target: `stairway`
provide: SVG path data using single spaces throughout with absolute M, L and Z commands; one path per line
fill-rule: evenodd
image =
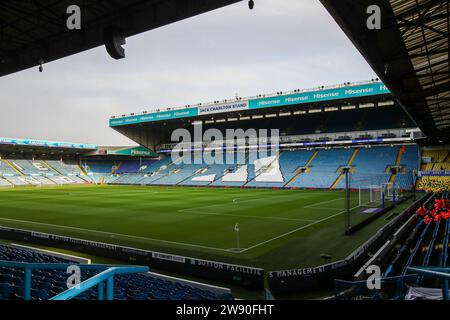
M 123 162 L 120 162 L 117 166 L 113 167 L 112 172 L 112 174 L 116 174 L 116 173 L 120 168 L 123 164 Z
M 395 167 L 398 167 L 400 164 L 402 157 L 404 153 L 404 146 L 400 146 L 398 151 L 397 154 L 395 165 Z M 389 179 L 389 185 L 390 185 L 394 184 L 396 176 L 396 174 L 392 173 Z
M 335 181 L 331 186 L 330 189 L 335 189 L 344 176 L 344 174 L 345 173 L 341 172 Z M 351 166 L 351 165 L 356 157 L 358 150 L 359 149 L 355 148 L 349 160 L 346 165 L 347 167 Z
M 20 170 L 13 165 L 10 161 L 6 159 L 2 159 L 2 161 L 8 165 L 17 173 L 21 176 L 25 176 Z
M 299 178 L 302 172 L 300 169 L 301 168 L 297 168 L 298 171 L 295 176 L 288 181 L 283 187 L 289 187 L 293 182 Z M 316 157 L 317 156 L 319 151 L 315 151 L 311 157 L 305 165 L 304 167 L 307 168 L 312 162 Z
M 12 183 L 8 180 L 7 179 L 0 176 L 0 180 L 7 184 L 8 185 L 12 185 L 13 187 L 13 183 Z
M 45 165 L 46 166 L 52 171 L 56 173 L 58 175 L 62 175 L 59 171 L 54 168 L 48 163 L 46 162 L 48 161 L 43 160 L 42 161 Z

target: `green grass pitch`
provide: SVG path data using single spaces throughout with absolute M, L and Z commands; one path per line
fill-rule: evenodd
M 322 263 L 320 253 L 331 254 L 333 261 L 343 258 L 367 239 L 381 225 L 385 223 L 384 219 L 378 219 L 368 227 L 352 236 L 344 236 L 344 193 L 339 191 L 246 189 L 228 188 L 222 189 L 178 187 L 108 186 L 68 186 L 62 187 L 0 189 L 0 225 L 44 232 L 182 255 L 274 269 L 311 266 Z M 357 196 L 352 196 L 352 206 L 357 206 Z M 239 239 L 234 227 L 239 224 Z

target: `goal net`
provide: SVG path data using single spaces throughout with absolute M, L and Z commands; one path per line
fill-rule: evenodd
M 401 195 L 401 191 L 400 187 L 396 184 L 392 183 L 387 183 L 383 184 L 383 189 L 385 200 L 394 202 L 398 200 L 399 199 Z
M 383 200 L 383 187 L 379 185 L 369 185 L 371 186 L 360 187 L 359 190 L 359 200 L 358 205 L 361 207 L 378 207 L 382 204 Z

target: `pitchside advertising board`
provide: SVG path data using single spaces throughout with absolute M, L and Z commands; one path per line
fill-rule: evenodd
M 450 171 L 448 170 L 443 170 L 441 171 L 419 171 L 419 177 L 428 176 L 450 176 Z
M 169 254 L 116 245 L 63 236 L 0 226 L 0 238 L 8 239 L 27 242 L 76 251 L 123 261 L 137 265 L 148 265 L 151 269 L 162 270 L 191 275 L 201 278 L 219 282 L 238 285 L 251 289 L 264 289 L 264 271 L 263 269 L 214 261 L 198 259 L 190 257 Z
M 171 110 L 163 112 L 151 113 L 141 115 L 118 118 L 110 120 L 110 127 L 142 123 L 183 118 L 194 117 L 202 115 L 224 113 L 236 111 L 274 107 L 281 107 L 291 105 L 299 105 L 309 103 L 326 101 L 367 96 L 385 94 L 390 93 L 384 84 L 380 83 L 371 83 L 367 84 L 304 92 L 293 94 L 257 99 L 245 100 L 228 103 L 209 105 L 176 110 Z

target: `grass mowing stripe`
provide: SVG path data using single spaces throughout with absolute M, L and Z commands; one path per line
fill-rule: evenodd
M 346 256 L 354 246 L 364 240 L 364 229 L 355 236 L 344 238 L 341 225 L 334 217 L 339 215 L 343 207 L 337 205 L 344 195 L 339 191 L 315 190 L 285 190 L 233 188 L 140 186 L 91 186 L 87 185 L 50 188 L 16 188 L 12 190 L 0 190 L 0 213 L 1 223 L 10 227 L 25 227 L 32 230 L 82 238 L 88 240 L 107 242 L 132 247 L 211 260 L 269 268 L 282 268 L 308 266 L 321 261 L 318 252 L 332 252 L 334 257 Z M 240 245 L 238 250 L 234 228 L 237 222 L 240 227 Z M 375 224 L 383 222 L 378 219 Z
M 0 220 L 6 221 L 17 222 L 25 224 L 31 224 L 47 226 L 51 227 L 56 228 L 70 229 L 83 232 L 104 234 L 112 236 L 116 236 L 135 239 L 143 240 L 147 241 L 168 243 L 173 244 L 185 246 L 202 248 L 211 250 L 224 251 L 230 251 L 230 249 L 217 248 L 199 245 L 183 243 L 179 242 L 165 240 L 148 238 L 144 237 L 128 235 L 117 233 L 88 229 L 68 226 L 58 225 L 29 221 L 13 219 L 5 218 L 0 218 Z
M 340 212 L 327 217 L 314 222 L 309 224 L 305 226 L 303 226 L 293 230 L 286 233 L 273 238 L 260 243 L 253 246 L 249 247 L 242 251 L 243 252 L 254 249 L 255 248 L 262 245 L 284 237 L 291 234 L 310 227 L 314 225 L 328 220 L 332 218 L 342 214 L 346 212 L 346 210 L 344 210 Z M 350 210 L 356 209 L 358 206 L 351 208 Z

